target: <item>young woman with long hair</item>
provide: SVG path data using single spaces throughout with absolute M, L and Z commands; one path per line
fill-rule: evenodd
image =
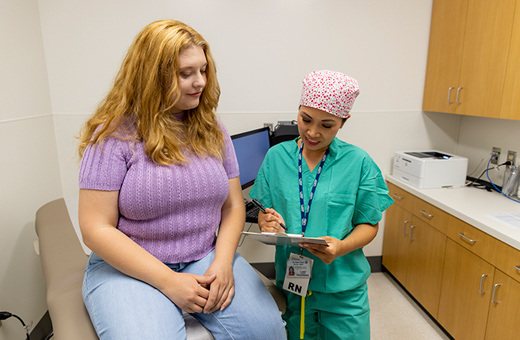
M 286 339 L 284 323 L 273 299 L 254 270 L 236 251 L 245 218 L 245 214 L 237 161 L 229 135 L 215 114 L 220 94 L 214 61 L 208 44 L 195 30 L 179 21 L 161 20 L 148 25 L 137 35 L 126 56 L 110 91 L 81 131 L 79 153 L 82 158 L 79 182 L 79 220 L 84 242 L 92 251 L 86 270 L 83 287 L 84 302 L 100 339 L 186 339 L 186 334 L 182 311 L 193 314 L 217 339 Z

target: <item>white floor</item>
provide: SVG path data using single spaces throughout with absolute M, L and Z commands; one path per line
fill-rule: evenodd
M 371 312 L 371 340 L 437 340 L 450 339 L 387 273 L 372 273 L 368 280 L 368 290 Z

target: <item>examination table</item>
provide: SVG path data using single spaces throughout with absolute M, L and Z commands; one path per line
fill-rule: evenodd
M 40 257 L 47 288 L 47 303 L 55 340 L 98 340 L 83 302 L 81 290 L 84 272 L 88 257 L 84 250 L 72 223 L 66 203 L 64 199 L 57 199 L 44 205 L 37 211 L 35 223 L 38 240 Z M 210 332 L 192 316 L 184 312 L 188 340 L 197 340 L 214 339 Z M 285 312 L 285 299 L 283 295 L 269 279 L 257 271 L 268 289 L 275 299 L 280 311 Z

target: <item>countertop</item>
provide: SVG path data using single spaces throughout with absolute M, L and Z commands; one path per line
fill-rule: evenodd
M 403 182 L 399 180 L 391 175 L 385 175 L 387 181 L 434 205 L 450 214 L 483 231 L 501 241 L 519 250 L 520 250 L 520 228 L 515 228 L 505 223 L 488 216 L 491 214 L 504 214 L 516 213 L 520 214 L 520 203 L 511 200 L 496 191 L 489 192 L 485 190 L 472 187 L 429 189 L 420 189 Z

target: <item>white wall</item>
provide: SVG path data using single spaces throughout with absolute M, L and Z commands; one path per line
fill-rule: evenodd
M 317 0 L 253 1 L 223 0 L 219 1 L 197 0 L 188 2 L 157 0 L 134 2 L 122 0 L 95 0 L 87 2 L 64 0 L 46 0 L 39 2 L 52 101 L 54 113 L 89 113 L 106 91 L 133 37 L 149 22 L 163 18 L 179 19 L 195 27 L 210 43 L 217 63 L 223 95 L 220 104 L 221 112 L 285 112 L 294 110 L 299 94 L 299 82 L 306 73 L 321 68 L 343 71 L 359 80 L 363 92 L 356 104 L 356 110 L 420 110 L 431 5 L 431 1 L 394 0 L 390 1 Z
M 178 2 L 158 0 L 129 3 L 123 0 L 81 2 L 66 0 L 39 1 L 52 104 L 57 124 L 57 136 L 64 195 L 77 195 L 77 164 L 74 160 L 74 145 L 71 137 L 106 92 L 132 39 L 147 23 L 164 18 L 178 19 L 193 26 L 209 41 L 217 64 L 222 93 L 218 113 L 232 134 L 261 126 L 265 122 L 274 122 L 295 119 L 302 79 L 308 72 L 318 69 L 330 69 L 344 72 L 359 80 L 361 93 L 354 107 L 353 117 L 339 134 L 340 138 L 360 146 L 369 151 L 385 173 L 389 173 L 393 151 L 400 149 L 437 147 L 451 152 L 456 148 L 459 118 L 447 115 L 428 116 L 422 114 L 421 107 L 432 1 L 395 0 L 384 2 L 380 1 L 330 0 L 326 1 L 304 0 L 276 1 L 202 1 Z M 375 242 L 365 249 L 368 255 L 381 255 L 381 232 Z
M 39 259 L 33 248 L 33 242 L 36 238 L 34 227 L 34 218 L 36 210 L 45 203 L 62 195 L 59 165 L 45 63 L 37 2 L 30 0 L 0 0 L 0 146 L 0 242 L 0 309 L 19 315 L 26 323 L 37 323 L 46 311 L 45 287 Z M 18 320 L 12 318 L 2 322 L 0 329 L 0 339 L 25 339 L 25 332 Z
M 492 147 L 501 147 L 501 155 L 499 159 L 499 165 L 507 160 L 507 154 L 508 150 L 517 151 L 517 165 L 520 164 L 520 121 L 495 119 L 489 118 L 461 116 L 461 126 L 457 150 L 458 154 L 468 157 L 469 161 L 469 166 L 468 173 L 474 173 L 472 177 L 477 177 L 484 171 L 491 156 Z M 505 168 L 503 167 L 498 170 L 493 170 L 489 172 L 491 181 L 497 185 L 502 186 Z M 486 173 L 481 177 L 487 181 Z
M 151 21 L 167 17 L 181 20 L 195 27 L 210 42 L 217 65 L 222 94 L 218 113 L 232 134 L 257 127 L 266 122 L 294 119 L 298 101 L 301 78 L 310 71 L 317 69 L 330 69 L 342 71 L 358 79 L 362 92 L 355 104 L 352 118 L 339 134 L 340 138 L 364 148 L 372 155 L 384 173 L 390 173 L 393 153 L 397 150 L 434 148 L 468 157 L 473 170 L 494 145 L 502 147 L 505 154 L 509 148 L 520 151 L 512 136 L 519 123 L 438 113 L 422 113 L 421 108 L 432 1 L 395 0 L 389 1 L 300 0 L 255 2 L 231 0 L 178 2 L 159 0 L 132 3 L 122 0 L 84 2 L 63 0 L 40 1 L 40 11 L 53 109 L 55 116 L 64 195 L 77 195 L 77 166 L 74 135 L 109 87 L 129 44 L 137 32 Z M 368 255 L 378 255 L 381 251 L 381 234 L 366 250 Z M 503 171 L 490 174 L 496 184 L 501 184 Z

